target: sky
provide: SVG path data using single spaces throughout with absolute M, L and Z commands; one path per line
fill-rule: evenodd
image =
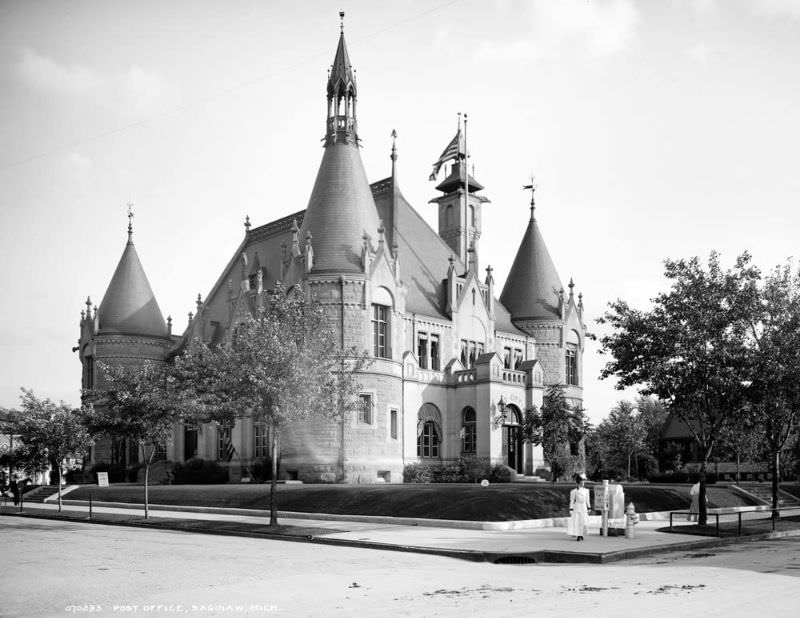
M 468 113 L 471 162 L 488 198 L 479 248 L 481 266 L 492 264 L 497 288 L 501 290 L 529 217 L 529 195 L 521 187 L 536 175 L 537 219 L 561 279 L 583 294 L 588 331 L 603 336 L 597 320 L 617 297 L 643 309 L 656 294 L 667 289 L 662 261 L 720 252 L 725 266 L 746 249 L 764 271 L 794 256 L 800 207 L 800 3 L 793 0 L 581 0 L 235 1 L 4 1 L 0 2 L 0 328 L 0 406 L 17 406 L 20 387 L 31 388 L 39 396 L 79 404 L 80 364 L 74 352 L 86 296 L 99 304 L 127 240 L 127 203 L 134 203 L 134 242 L 164 316 L 172 315 L 175 332 L 182 332 L 198 293 L 205 297 L 243 237 L 245 215 L 257 226 L 306 207 L 322 154 L 326 103 L 326 72 L 333 59 L 339 32 L 339 10 L 345 10 L 345 37 L 358 80 L 358 119 L 364 165 L 371 182 L 390 175 L 391 130 L 397 130 L 398 172 L 402 193 L 435 229 L 434 184 L 427 180 L 432 164 L 455 133 L 458 112 Z M 618 400 L 636 396 L 598 378 L 605 360 L 590 340 L 584 358 L 584 404 L 592 421 L 598 423 Z

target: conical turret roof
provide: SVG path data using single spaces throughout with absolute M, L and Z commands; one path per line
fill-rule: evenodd
M 98 334 L 122 334 L 163 337 L 167 337 L 167 329 L 165 321 L 146 276 L 133 243 L 130 228 L 128 241 L 98 310 L 99 325 Z
M 306 237 L 306 232 L 311 232 L 314 252 L 314 272 L 361 272 L 361 258 L 364 233 L 376 239 L 380 220 L 357 146 L 350 144 L 336 143 L 327 145 L 322 160 L 303 221 L 300 237 L 302 243 Z
M 328 84 L 328 98 L 346 98 L 348 102 L 343 111 L 337 103 L 328 106 L 328 119 L 324 153 L 300 231 L 300 243 L 304 242 L 310 231 L 314 258 L 313 272 L 362 272 L 362 254 L 365 234 L 376 239 L 380 224 L 378 212 L 359 153 L 355 113 L 355 91 L 353 74 L 342 31 Z
M 500 297 L 500 301 L 509 311 L 513 319 L 529 318 L 538 319 L 561 319 L 559 292 L 564 289 L 547 248 L 532 209 L 531 217 Z

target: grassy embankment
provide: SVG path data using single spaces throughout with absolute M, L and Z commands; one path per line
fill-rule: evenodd
M 277 492 L 278 508 L 283 511 L 353 515 L 365 515 L 477 521 L 510 521 L 564 516 L 568 515 L 568 496 L 573 484 L 556 484 L 510 483 L 492 485 L 486 488 L 473 484 L 357 485 L 280 485 Z M 269 485 L 225 485 L 174 485 L 154 486 L 150 488 L 150 503 L 158 505 L 178 505 L 254 509 L 269 509 Z M 630 485 L 624 486 L 626 503 L 633 502 L 638 513 L 687 509 L 689 504 L 688 485 Z M 136 503 L 143 502 L 143 491 L 140 485 L 119 484 L 105 488 L 83 486 L 67 495 L 69 500 L 88 500 L 91 494 L 94 501 Z M 709 507 L 751 506 L 758 503 L 727 486 L 709 486 Z

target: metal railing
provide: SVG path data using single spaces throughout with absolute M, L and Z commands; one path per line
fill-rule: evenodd
M 715 517 L 716 536 L 719 536 L 720 526 L 720 516 L 727 516 L 736 515 L 737 519 L 737 536 L 741 536 L 742 532 L 742 515 L 764 511 L 727 511 L 723 510 L 722 512 L 707 512 L 707 517 L 711 516 Z M 671 511 L 669 517 L 669 530 L 673 532 L 673 517 L 677 515 L 692 516 L 699 517 L 699 513 L 688 511 Z M 780 511 L 785 509 L 778 509 L 774 510 L 770 509 L 772 513 L 770 519 L 771 519 L 772 531 L 775 531 L 776 517 L 776 512 L 780 517 Z

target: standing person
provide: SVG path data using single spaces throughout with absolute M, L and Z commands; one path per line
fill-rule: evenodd
M 584 479 L 582 475 L 576 473 L 575 477 L 576 487 L 570 491 L 570 517 L 567 527 L 567 534 L 575 536 L 577 541 L 582 541 L 587 530 L 590 504 L 590 499 L 589 490 L 584 487 Z
M 700 483 L 698 482 L 692 486 L 689 493 L 691 500 L 690 508 L 690 512 L 687 518 L 687 521 L 697 521 L 699 513 L 699 505 Z
M 20 495 L 20 487 L 18 474 L 14 473 L 11 480 L 10 484 L 10 488 L 12 493 L 14 505 L 15 506 L 19 505 Z

